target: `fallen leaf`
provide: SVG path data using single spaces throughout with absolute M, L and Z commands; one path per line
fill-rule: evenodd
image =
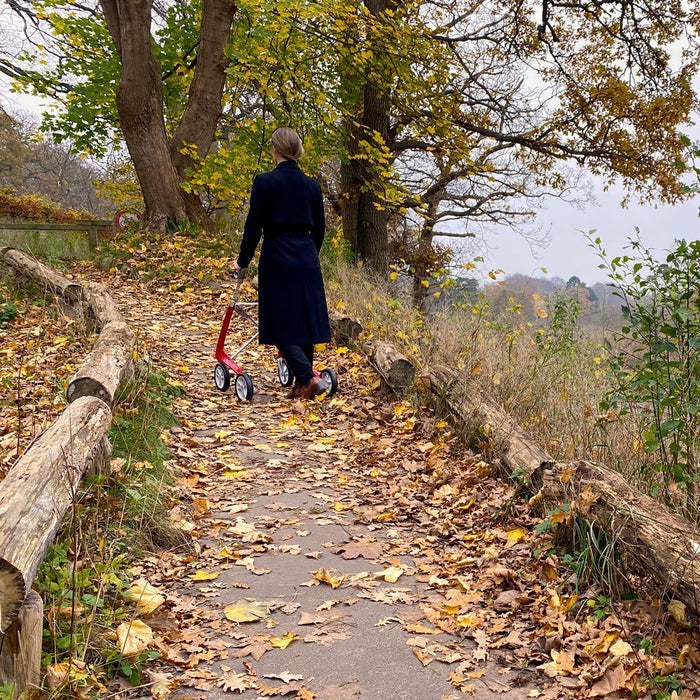
M 127 600 L 136 602 L 136 606 L 135 615 L 147 615 L 151 613 L 165 602 L 165 598 L 158 589 L 154 587 L 144 579 L 138 579 L 132 583 L 131 587 L 123 592 L 123 595 Z
M 401 567 L 397 566 L 391 566 L 379 573 L 378 576 L 384 578 L 384 580 L 390 583 L 394 583 L 405 573 L 405 569 Z
M 304 676 L 296 675 L 286 672 L 279 674 L 266 674 L 262 677 L 266 678 L 282 680 L 285 683 L 289 683 L 293 681 L 302 681 Z
M 242 693 L 252 686 L 250 682 L 250 677 L 245 673 L 236 673 L 229 667 L 223 664 L 221 667 L 223 671 L 222 675 L 217 684 L 220 687 L 225 691 Z
M 120 624 L 117 629 L 117 633 L 118 647 L 121 654 L 126 657 L 134 656 L 145 650 L 152 644 L 154 639 L 151 628 L 140 620 L 137 619 L 129 623 L 125 622 Z
M 300 639 L 301 638 L 290 631 L 281 637 L 273 637 L 270 641 L 273 647 L 282 649 L 286 649 L 291 643 Z
M 313 577 L 317 580 L 330 586 L 334 589 L 339 587 L 347 578 L 343 573 L 338 576 L 333 576 L 329 570 L 325 569 L 320 569 L 312 573 Z
M 624 666 L 621 664 L 613 668 L 609 668 L 605 673 L 592 687 L 590 691 L 590 697 L 603 697 L 619 690 L 626 678 L 626 672 Z
M 230 620 L 236 622 L 251 622 L 261 620 L 269 616 L 270 611 L 268 606 L 262 603 L 256 602 L 252 602 L 242 599 L 227 606 L 224 610 L 225 617 Z
M 206 581 L 215 580 L 219 577 L 219 573 L 215 572 L 210 573 L 203 571 L 197 571 L 196 573 L 190 574 L 190 578 L 194 581 Z

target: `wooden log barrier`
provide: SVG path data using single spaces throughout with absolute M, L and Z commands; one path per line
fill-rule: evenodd
M 91 320 L 93 320 L 98 329 L 101 329 L 110 323 L 125 323 L 125 320 L 111 297 L 105 287 L 97 283 L 90 282 L 85 287 L 85 295 Z
M 371 361 L 390 388 L 400 393 L 405 391 L 413 382 L 415 375 L 415 366 L 388 341 L 372 341 L 365 346 L 365 350 Z
M 37 592 L 30 590 L 20 609 L 17 617 L 0 638 L 0 683 L 13 684 L 17 694 L 27 689 L 40 687 L 41 656 L 43 623 L 43 601 Z
M 436 367 L 429 377 L 430 390 L 448 409 L 467 436 L 478 435 L 478 440 L 488 443 L 485 449 L 502 462 L 510 474 L 514 472 L 528 480 L 534 491 L 540 490 L 550 502 L 571 504 L 572 510 L 605 528 L 617 540 L 622 552 L 696 614 L 700 612 L 700 532 L 692 523 L 673 513 L 656 500 L 643 494 L 626 482 L 622 475 L 604 466 L 581 460 L 567 465 L 557 463 L 494 401 L 478 388 L 475 382 L 461 377 L 448 368 Z
M 554 459 L 544 450 L 521 428 L 515 422 L 504 409 L 477 387 L 474 381 L 463 378 L 447 367 L 435 367 L 429 376 L 430 390 L 447 408 L 471 437 L 477 434 L 481 442 L 479 448 L 497 459 L 505 468 L 508 476 L 515 474 L 522 476 L 533 485 L 534 491 L 541 487 L 544 470 L 554 465 Z
M 624 553 L 632 557 L 639 566 L 659 583 L 661 588 L 671 590 L 674 597 L 696 613 L 700 613 L 700 531 L 684 518 L 673 513 L 655 499 L 645 495 L 626 482 L 622 475 L 604 466 L 586 461 L 577 461 L 568 465 L 558 464 L 553 468 L 544 472 L 543 493 L 555 502 L 572 504 L 572 511 L 604 525 Z
M 341 343 L 351 343 L 362 333 L 363 329 L 362 325 L 358 319 L 346 316 L 336 310 L 329 311 L 329 320 L 332 332 Z
M 37 438 L 14 465 L 0 485 L 0 632 L 4 633 L 18 616 L 45 553 L 54 538 L 64 515 L 74 500 L 82 476 L 87 469 L 108 462 L 110 455 L 110 448 L 106 436 L 111 420 L 111 410 L 105 402 L 93 397 L 84 397 L 69 405 L 55 422 Z
M 83 289 L 81 285 L 71 281 L 59 273 L 51 269 L 28 254 L 9 247 L 5 247 L 0 250 L 0 257 L 19 274 L 29 279 L 35 283 L 50 290 L 70 303 L 80 302 L 83 298 Z
M 124 322 L 111 321 L 104 326 L 94 346 L 69 384 L 67 390 L 67 398 L 70 403 L 83 396 L 94 396 L 112 405 L 118 386 L 134 377 L 134 353 L 136 346 L 135 335 Z

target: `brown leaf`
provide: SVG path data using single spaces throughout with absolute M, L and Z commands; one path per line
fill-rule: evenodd
M 592 687 L 590 693 L 590 697 L 604 697 L 620 689 L 626 678 L 626 673 L 623 665 L 619 665 L 614 668 L 609 668 L 605 673 Z
M 380 542 L 368 540 L 364 538 L 358 541 L 352 541 L 334 549 L 333 553 L 340 553 L 343 559 L 349 560 L 361 557 L 368 559 L 377 559 L 383 555 L 384 545 Z

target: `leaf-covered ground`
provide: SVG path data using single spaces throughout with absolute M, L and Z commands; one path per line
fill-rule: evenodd
M 447 421 L 430 410 L 383 392 L 379 378 L 361 354 L 334 345 L 319 354 L 318 366 L 332 366 L 339 375 L 340 393 L 314 402 L 288 401 L 277 381 L 274 352 L 254 345 L 239 358 L 257 386 L 253 403 L 239 403 L 232 391 L 220 393 L 212 383 L 213 351 L 230 290 L 212 285 L 143 284 L 127 276 L 97 272 L 83 266 L 75 274 L 106 283 L 139 338 L 141 359 L 163 370 L 187 390 L 175 406 L 182 424 L 168 431 L 177 499 L 170 516 L 193 542 L 188 551 L 163 552 L 135 565 L 137 623 L 122 629 L 119 642 L 128 650 L 152 646 L 163 654 L 148 689 L 154 696 L 183 698 L 254 697 L 439 699 L 444 698 L 672 697 L 698 697 L 698 634 L 681 615 L 669 616 L 666 603 L 645 599 L 644 582 L 638 581 L 637 600 L 610 603 L 595 586 L 578 590 L 571 569 L 561 563 L 547 535 L 533 529 L 543 519 L 492 473 L 489 464 L 462 446 Z M 20 326 L 3 334 L 3 373 L 14 377 L 17 355 L 7 351 L 19 333 L 33 332 Z M 252 326 L 235 319 L 226 345 L 231 352 L 253 333 Z M 3 441 L 13 445 L 12 410 L 3 413 Z M 42 346 L 64 345 L 65 328 L 59 324 L 50 341 L 45 332 Z M 64 365 L 77 362 L 72 352 L 63 356 Z M 61 354 L 41 360 L 58 366 Z

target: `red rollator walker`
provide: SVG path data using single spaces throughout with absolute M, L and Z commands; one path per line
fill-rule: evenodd
M 235 392 L 238 399 L 242 401 L 251 401 L 254 393 L 254 386 L 251 376 L 234 361 L 246 348 L 258 338 L 257 332 L 231 355 L 227 354 L 224 347 L 233 312 L 257 326 L 257 320 L 249 311 L 258 307 L 258 302 L 239 302 L 238 297 L 240 286 L 247 271 L 247 267 L 238 271 L 235 275 L 236 283 L 233 295 L 226 310 L 218 338 L 215 355 L 217 363 L 214 369 L 214 381 L 217 389 L 224 392 L 229 389 L 233 374 Z M 280 384 L 284 387 L 290 387 L 294 382 L 294 378 L 284 358 L 277 352 L 277 373 Z M 329 388 L 326 394 L 330 396 L 337 392 L 338 386 L 337 372 L 330 368 L 325 368 L 318 372 L 314 370 L 315 374 L 324 380 Z

